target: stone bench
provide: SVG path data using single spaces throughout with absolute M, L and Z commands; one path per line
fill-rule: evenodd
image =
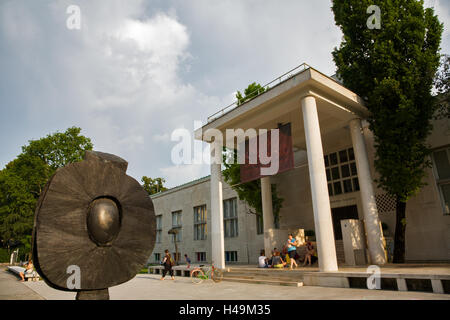
M 23 272 L 24 274 L 24 278 L 28 281 L 35 281 L 39 280 L 39 276 L 37 272 L 35 271 L 34 271 L 31 273 L 25 273 L 26 269 L 22 267 L 16 266 L 9 266 L 7 267 L 8 271 L 9 271 L 15 274 L 20 277 L 20 273 Z
M 195 268 L 199 267 L 200 265 L 193 265 L 191 264 L 189 269 L 186 265 L 173 266 L 172 268 L 175 276 L 179 276 L 190 277 L 190 272 Z M 164 269 L 164 265 L 157 265 L 155 266 L 148 266 L 148 274 L 162 274 L 162 270 Z M 201 265 L 202 266 L 208 266 L 206 265 Z

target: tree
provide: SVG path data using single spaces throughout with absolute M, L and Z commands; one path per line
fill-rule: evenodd
M 4 246 L 8 249 L 8 254 L 10 253 L 10 249 L 22 244 L 29 245 L 27 235 L 31 235 L 33 224 L 34 210 L 36 203 L 36 196 L 28 189 L 27 181 L 18 176 L 13 173 L 3 169 L 0 173 L 0 237 Z
M 90 139 L 84 136 L 80 135 L 81 129 L 76 127 L 72 127 L 67 129 L 64 133 L 57 132 L 47 136 L 38 140 L 31 140 L 27 146 L 22 147 L 22 153 L 25 154 L 38 157 L 53 169 L 63 167 L 69 163 L 80 161 L 83 159 L 86 150 L 92 150 L 93 146 Z
M 154 179 L 150 178 L 146 176 L 143 176 L 141 180 L 143 183 L 143 187 L 147 192 L 150 196 L 151 195 L 168 190 L 165 186 L 164 188 L 165 179 L 159 177 Z
M 34 212 L 37 201 L 43 188 L 56 169 L 64 166 L 70 163 L 82 160 L 85 150 L 91 150 L 93 146 L 89 138 L 80 135 L 81 129 L 73 127 L 68 129 L 63 133 L 58 132 L 37 140 L 30 140 L 28 145 L 22 147 L 22 153 L 15 159 L 6 165 L 4 169 L 0 171 L 0 239 L 3 245 L 10 249 L 11 243 L 22 246 L 24 253 L 31 250 L 31 235 L 34 221 Z
M 250 206 L 249 213 L 258 215 L 258 216 L 262 217 L 262 201 L 260 179 L 241 184 L 240 173 L 240 165 L 237 160 L 237 154 L 236 150 L 226 150 L 224 147 L 223 157 L 225 169 L 222 173 L 225 181 L 231 186 L 231 188 L 237 192 L 239 199 L 245 201 Z M 250 100 L 256 96 L 259 89 L 259 93 L 265 92 L 264 88 L 254 82 L 247 87 L 244 91 L 245 96 L 243 97 L 239 90 L 237 93 L 236 97 L 240 103 Z M 279 221 L 279 213 L 282 207 L 283 199 L 278 196 L 276 184 L 271 184 L 272 198 L 274 221 Z M 228 159 L 232 159 L 232 161 L 228 161 Z
M 374 134 L 376 152 L 375 159 L 375 167 L 380 177 L 376 181 L 380 187 L 396 199 L 396 224 L 394 244 L 394 262 L 404 262 L 405 257 L 406 204 L 408 199 L 415 195 L 424 184 L 425 169 L 430 166 L 429 157 L 430 151 L 425 141 L 432 128 L 431 121 L 436 108 L 431 91 L 435 74 L 439 65 L 439 48 L 443 26 L 434 14 L 433 9 L 424 9 L 423 1 L 411 0 L 385 0 L 375 2 L 381 10 L 381 29 L 368 29 L 367 24 L 368 15 L 366 11 L 373 1 L 365 0 L 334 0 L 332 8 L 335 16 L 335 22 L 341 29 L 344 36 L 340 46 L 333 51 L 333 57 L 337 67 L 337 74 L 344 81 L 344 85 L 362 97 L 371 113 L 369 120 L 370 129 Z
M 261 85 L 254 82 L 248 86 L 244 91 L 244 97 L 240 91 L 237 91 L 236 96 L 238 106 L 242 104 L 247 101 L 251 100 L 252 99 L 258 95 L 264 92 L 266 90 Z
M 450 119 L 450 55 L 445 54 L 442 55 L 441 66 L 440 71 L 436 75 L 435 82 L 435 86 L 437 93 L 437 97 L 438 109 L 435 118 L 438 119 Z

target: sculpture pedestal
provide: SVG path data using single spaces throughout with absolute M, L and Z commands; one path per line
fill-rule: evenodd
M 78 291 L 76 296 L 76 300 L 109 300 L 109 293 L 108 289 L 103 289 L 99 290 L 91 290 L 87 291 L 87 290 Z

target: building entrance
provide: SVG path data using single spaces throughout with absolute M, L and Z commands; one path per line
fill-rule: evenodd
M 335 240 L 342 240 L 342 234 L 341 225 L 340 221 L 346 219 L 359 219 L 358 213 L 356 204 L 351 206 L 342 207 L 336 208 L 332 208 L 332 217 L 334 233 Z

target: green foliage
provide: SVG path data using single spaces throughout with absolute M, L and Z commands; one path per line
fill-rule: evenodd
M 244 91 L 244 97 L 240 91 L 237 91 L 236 96 L 237 102 L 238 100 L 238 105 L 240 105 L 247 101 L 251 100 L 252 99 L 258 95 L 264 92 L 266 90 L 261 85 L 254 82 L 248 86 Z
M 374 3 L 381 8 L 381 29 L 369 29 L 366 24 L 369 15 L 365 11 L 374 2 L 370 0 L 334 0 L 332 8 L 335 16 L 335 22 L 341 29 L 344 35 L 341 45 L 333 51 L 333 57 L 337 67 L 337 75 L 344 80 L 344 85 L 363 98 L 372 114 L 369 120 L 371 130 L 374 134 L 376 151 L 375 167 L 379 174 L 378 185 L 397 199 L 397 222 L 401 221 L 406 210 L 404 204 L 408 199 L 416 194 L 424 184 L 425 169 L 429 166 L 428 156 L 430 151 L 426 144 L 426 139 L 432 128 L 431 120 L 436 110 L 436 104 L 431 92 L 434 77 L 439 65 L 439 48 L 443 26 L 434 14 L 433 9 L 424 9 L 423 1 L 411 0 L 385 0 Z M 405 247 L 397 241 L 404 241 L 404 228 L 396 230 L 396 248 Z
M 0 248 L 0 263 L 10 262 L 10 254 L 6 248 Z
M 0 171 L 0 239 L 2 247 L 20 246 L 20 252 L 26 255 L 31 249 L 31 236 L 34 219 L 34 212 L 37 201 L 43 188 L 56 169 L 64 166 L 69 163 L 82 160 L 85 150 L 91 150 L 93 146 L 89 138 L 80 135 L 81 129 L 73 127 L 68 129 L 63 133 L 58 132 L 38 140 L 31 140 L 28 145 L 22 147 L 22 153 L 15 159 L 6 165 L 4 169 Z
M 139 274 L 147 274 L 148 273 L 148 269 L 146 268 L 142 268 L 139 272 Z
M 147 192 L 150 196 L 151 195 L 168 190 L 165 186 L 164 188 L 165 179 L 159 177 L 154 179 L 150 178 L 146 176 L 143 176 L 141 180 L 143 183 L 143 187 Z
M 64 133 L 56 132 L 57 133 L 47 135 L 47 137 L 36 140 L 31 140 L 27 146 L 22 147 L 22 154 L 24 154 L 39 158 L 52 169 L 63 168 L 66 164 L 81 161 L 83 158 L 86 150 L 92 150 L 93 146 L 90 139 L 84 136 L 80 135 L 81 129 L 76 127 L 72 127 L 67 129 Z
M 450 55 L 445 54 L 442 55 L 441 66 L 440 70 L 437 74 L 435 80 L 435 86 L 437 93 L 437 97 L 438 109 L 435 118 L 438 119 L 450 119 Z

